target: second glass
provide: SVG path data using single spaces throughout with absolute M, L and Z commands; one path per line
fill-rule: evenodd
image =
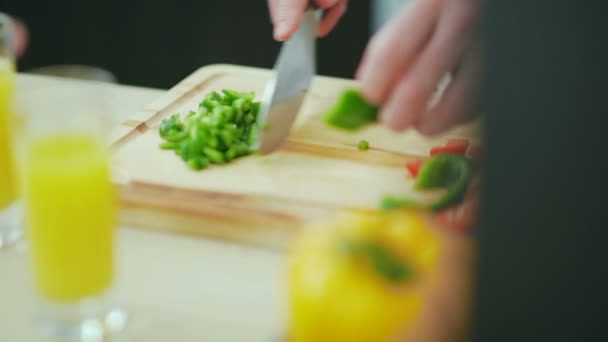
M 87 340 L 93 340 L 121 330 L 126 322 L 126 313 L 110 304 L 107 297 L 114 279 L 113 241 L 117 208 L 110 173 L 110 157 L 105 141 L 110 113 L 103 95 L 103 86 L 93 84 L 68 83 L 63 87 L 20 91 L 18 97 L 18 115 L 15 143 L 25 222 L 25 232 L 35 288 L 41 300 L 41 325 L 51 334 L 83 340 L 84 335 L 90 335 Z

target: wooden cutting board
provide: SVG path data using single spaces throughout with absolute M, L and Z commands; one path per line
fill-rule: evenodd
M 413 180 L 407 176 L 404 165 L 410 159 L 427 155 L 431 147 L 445 142 L 447 138 L 469 137 L 475 143 L 476 124 L 459 127 L 440 137 L 425 138 L 412 131 L 394 133 L 378 125 L 367 128 L 355 134 L 342 132 L 325 126 L 320 119 L 325 110 L 334 104 L 337 97 L 345 88 L 357 85 L 354 81 L 320 76 L 315 79 L 288 140 L 282 149 L 270 155 L 244 157 L 226 165 L 212 167 L 199 172 L 192 171 L 171 151 L 160 150 L 158 128 L 162 119 L 174 113 L 184 113 L 196 107 L 206 93 L 227 88 L 242 91 L 255 91 L 259 100 L 266 82 L 271 76 L 271 70 L 229 65 L 214 65 L 199 69 L 142 111 L 115 128 L 112 137 L 114 180 L 119 189 L 123 211 L 120 217 L 123 223 L 151 229 L 157 229 L 281 248 L 290 237 L 305 223 L 322 217 L 344 207 L 361 207 L 374 208 L 383 194 L 390 193 L 414 196 L 411 187 Z M 370 150 L 360 152 L 356 146 L 361 139 L 369 140 Z

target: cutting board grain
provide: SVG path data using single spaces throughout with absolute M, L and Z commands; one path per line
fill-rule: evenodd
M 380 197 L 386 193 L 414 195 L 411 190 L 412 179 L 407 176 L 403 165 L 410 159 L 427 155 L 430 148 L 450 138 L 464 137 L 476 142 L 476 124 L 456 128 L 443 136 L 426 138 L 413 131 L 394 133 L 378 125 L 373 126 L 356 133 L 347 133 L 326 127 L 319 118 L 345 88 L 357 85 L 354 81 L 320 76 L 315 78 L 288 140 L 280 150 L 267 156 L 250 156 L 239 159 L 227 165 L 215 166 L 199 172 L 192 171 L 172 152 L 159 150 L 158 128 L 162 119 L 174 113 L 183 113 L 195 108 L 206 93 L 227 88 L 243 91 L 255 91 L 260 98 L 266 82 L 271 76 L 271 70 L 229 65 L 213 65 L 199 69 L 170 90 L 166 94 L 113 130 L 112 138 L 114 180 L 119 190 L 122 207 L 121 220 L 125 223 L 141 227 L 242 242 L 280 249 L 304 223 L 324 216 L 344 207 L 376 207 Z M 362 138 L 370 142 L 369 151 L 358 151 L 357 144 Z

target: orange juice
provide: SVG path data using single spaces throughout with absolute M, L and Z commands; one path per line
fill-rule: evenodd
M 110 286 L 113 277 L 112 240 L 115 216 L 115 207 L 114 196 L 109 173 L 109 157 L 103 146 L 91 137 L 65 134 L 39 138 L 28 143 L 23 160 L 24 206 L 26 217 L 26 229 L 36 288 L 44 298 L 59 302 L 74 301 L 101 294 Z
M 13 73 L 12 69 L 7 61 L 0 59 L 0 210 L 2 210 L 14 201 L 16 196 L 12 168 L 12 155 L 10 146 L 9 125 L 10 101 L 12 97 L 13 87 Z

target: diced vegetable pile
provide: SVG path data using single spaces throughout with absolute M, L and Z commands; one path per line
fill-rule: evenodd
M 174 114 L 162 121 L 159 131 L 160 137 L 164 140 L 160 145 L 160 149 L 173 150 L 192 170 L 201 170 L 212 164 L 222 164 L 254 152 L 253 145 L 257 137 L 259 126 L 257 122 L 257 117 L 260 107 L 260 102 L 254 102 L 255 92 L 241 92 L 224 89 L 221 94 L 214 91 L 208 94 L 200 103 L 197 111 L 191 111 L 186 115 L 182 117 L 178 114 Z

